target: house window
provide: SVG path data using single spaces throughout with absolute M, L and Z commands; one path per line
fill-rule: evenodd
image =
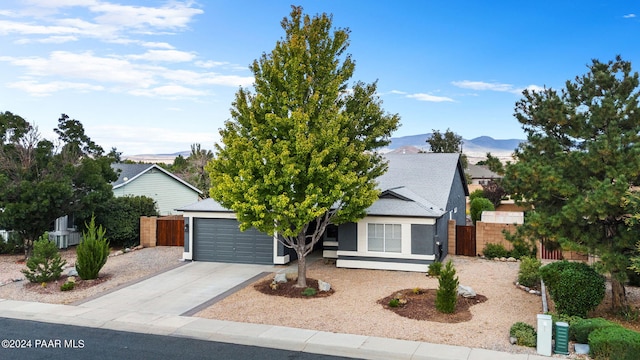
M 401 224 L 368 224 L 368 251 L 401 253 Z

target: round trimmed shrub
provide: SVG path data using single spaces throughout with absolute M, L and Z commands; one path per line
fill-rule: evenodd
M 601 303 L 604 298 L 605 292 L 605 280 L 603 276 L 599 274 L 591 267 L 583 263 L 575 262 L 561 261 L 546 265 L 540 268 L 540 274 L 542 279 L 545 283 L 554 302 L 558 313 L 574 316 L 586 317 L 588 312 L 594 309 Z
M 594 330 L 589 336 L 588 340 L 590 348 L 589 356 L 595 360 L 615 359 L 618 360 L 637 360 L 640 353 L 640 333 L 621 327 L 606 327 Z
M 570 324 L 569 333 L 571 339 L 576 341 L 576 342 L 584 344 L 588 343 L 588 338 L 591 332 L 598 329 L 613 326 L 618 327 L 622 326 L 602 318 L 592 318 L 588 319 L 581 319 L 574 322 Z

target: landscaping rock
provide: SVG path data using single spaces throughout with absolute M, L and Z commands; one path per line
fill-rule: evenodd
M 508 260 L 504 257 L 500 257 L 498 260 L 502 262 L 506 262 Z
M 319 291 L 326 292 L 331 290 L 331 285 L 328 283 L 321 280 L 318 280 L 318 285 Z
M 513 337 L 510 337 L 509 340 L 511 344 L 511 345 L 515 345 L 517 342 L 517 338 Z
M 505 260 L 508 262 L 517 262 L 517 258 L 516 260 L 514 257 L 510 257 Z
M 67 278 L 67 282 L 71 282 L 74 283 L 76 282 L 76 278 L 74 276 L 70 276 Z
M 287 280 L 286 273 L 277 273 L 274 278 L 274 283 L 285 283 L 289 280 Z
M 68 276 L 78 276 L 78 273 L 75 267 L 71 267 L 67 269 L 65 269 L 65 274 Z
M 127 253 L 131 251 L 131 249 L 130 248 L 126 248 L 122 251 L 125 253 Z
M 466 298 L 475 298 L 476 296 L 476 292 L 469 286 L 459 285 L 458 288 L 458 295 L 460 295 Z

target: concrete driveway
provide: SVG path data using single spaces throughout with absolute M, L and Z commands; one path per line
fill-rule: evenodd
M 192 262 L 176 268 L 78 305 L 85 308 L 113 311 L 130 311 L 134 309 L 140 312 L 167 315 L 191 315 L 212 303 L 245 286 L 268 273 L 278 270 L 274 265 L 235 264 L 204 262 Z

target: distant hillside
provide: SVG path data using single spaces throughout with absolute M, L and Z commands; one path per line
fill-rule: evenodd
M 469 159 L 470 163 L 474 163 L 484 158 L 487 152 L 503 160 L 510 160 L 512 154 L 519 144 L 526 140 L 516 139 L 497 139 L 487 136 L 482 136 L 472 139 L 463 139 L 463 151 Z M 400 137 L 392 137 L 390 145 L 380 151 L 384 153 L 414 153 L 420 151 L 429 151 L 429 144 L 425 141 L 433 135 L 429 132 L 428 134 L 412 135 Z M 182 151 L 171 154 L 143 154 L 139 155 L 123 156 L 124 159 L 131 160 L 136 162 L 163 163 L 171 164 L 177 156 L 181 155 L 185 158 L 189 156 L 190 151 Z
M 463 139 L 463 152 L 491 152 L 502 153 L 506 152 L 511 153 L 517 148 L 520 143 L 526 141 L 519 139 L 497 139 L 487 136 L 481 136 L 473 139 Z M 428 134 L 412 135 L 400 137 L 395 137 L 391 138 L 391 143 L 386 147 L 387 151 L 391 151 L 403 147 L 413 146 L 426 151 L 430 150 L 427 141 L 433 134 L 429 133 Z

